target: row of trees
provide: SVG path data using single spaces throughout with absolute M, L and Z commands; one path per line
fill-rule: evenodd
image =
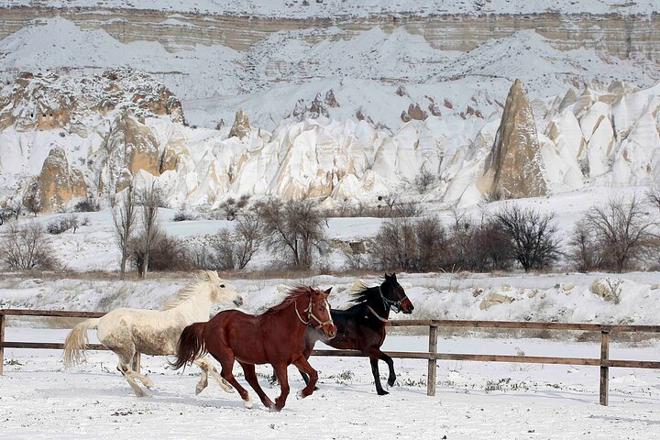
M 310 202 L 283 202 L 276 200 L 255 204 L 250 212 L 233 213 L 232 218 L 236 221 L 233 230 L 224 228 L 201 245 L 186 245 L 167 236 L 161 229 L 158 222 L 158 207 L 162 204 L 156 187 L 152 186 L 137 194 L 131 186 L 118 196 L 113 213 L 116 241 L 121 254 L 120 272 L 124 277 L 129 260 L 133 261 L 141 277 L 145 277 L 151 265 L 156 269 L 210 269 L 221 270 L 244 269 L 263 244 L 277 255 L 289 266 L 300 269 L 308 269 L 312 264 L 314 250 L 323 239 L 323 225 L 325 221 Z M 137 230 L 138 222 L 141 228 Z
M 559 231 L 554 215 L 523 208 L 513 203 L 507 204 L 499 211 L 476 220 L 456 213 L 450 225 L 444 225 L 435 217 L 395 218 L 383 223 L 377 235 L 358 249 L 344 252 L 351 268 L 418 271 L 461 270 L 480 272 L 508 270 L 518 266 L 526 271 L 549 269 L 561 259 L 571 262 L 574 268 L 581 271 L 600 270 L 622 271 L 641 267 L 660 267 L 660 239 L 657 220 L 660 209 L 660 197 L 654 199 L 651 193 L 647 203 L 635 198 L 625 201 L 614 201 L 589 209 L 572 231 Z M 150 186 L 139 192 L 130 186 L 115 198 L 113 212 L 116 242 L 121 254 L 120 269 L 123 278 L 130 264 L 145 278 L 149 270 L 185 270 L 199 268 L 222 270 L 244 269 L 263 246 L 274 253 L 284 267 L 309 270 L 323 246 L 326 219 L 309 201 L 283 202 L 276 200 L 257 203 L 236 213 L 233 229 L 222 229 L 201 244 L 189 239 L 185 243 L 167 236 L 158 222 L 158 209 L 162 204 L 157 187 Z M 0 257 L 5 265 L 13 269 L 53 268 L 57 266 L 55 258 L 41 227 L 35 224 L 22 227 L 13 222 L 6 231 L 1 245 L 4 251 Z M 66 216 L 51 224 L 54 233 L 76 228 L 78 223 Z
M 386 222 L 368 247 L 367 259 L 348 255 L 353 267 L 407 270 L 411 271 L 464 270 L 483 272 L 495 270 L 508 270 L 517 264 L 526 271 L 548 269 L 564 256 L 579 271 L 603 270 L 622 271 L 636 268 L 642 265 L 649 267 L 660 267 L 660 238 L 657 221 L 660 203 L 649 197 L 651 207 L 638 199 L 611 201 L 605 206 L 592 208 L 578 221 L 574 230 L 568 233 L 568 241 L 561 240 L 554 214 L 545 214 L 511 204 L 477 222 L 455 214 L 455 223 L 446 229 L 437 218 L 399 219 Z

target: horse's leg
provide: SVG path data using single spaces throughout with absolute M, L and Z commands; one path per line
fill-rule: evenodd
M 245 363 L 239 362 L 243 369 L 245 376 L 246 380 L 255 391 L 258 395 L 264 406 L 270 409 L 272 409 L 274 405 L 271 399 L 268 397 L 259 384 L 254 365 Z
M 252 407 L 252 403 L 250 399 L 248 391 L 239 384 L 233 374 L 234 354 L 228 348 L 219 356 L 214 356 L 220 363 L 222 367 L 220 374 L 228 383 L 236 389 L 241 397 L 244 401 L 244 405 L 247 409 Z
M 208 385 L 208 365 L 201 360 L 202 359 L 198 359 L 193 362 L 202 370 L 201 377 L 199 381 L 196 386 L 195 393 L 197 395 L 201 393 Z
M 316 384 L 318 380 L 318 374 L 316 370 L 309 364 L 305 356 L 301 356 L 294 361 L 294 365 L 302 372 L 309 376 L 309 380 L 299 394 L 303 398 L 311 395 L 316 388 Z
M 389 375 L 387 383 L 389 387 L 393 386 L 396 380 L 396 375 L 394 369 L 394 364 L 392 358 L 388 355 L 379 350 L 378 351 L 379 359 L 382 360 L 387 363 L 389 370 Z
M 284 407 L 287 397 L 290 391 L 288 380 L 288 374 L 287 369 L 288 365 L 285 363 L 279 363 L 273 364 L 280 386 L 281 390 L 281 394 L 275 399 L 275 403 L 274 410 L 279 411 Z
M 378 396 L 379 395 L 385 395 L 390 394 L 383 389 L 380 380 L 378 363 L 379 355 L 380 350 L 376 347 L 368 351 L 368 355 L 370 360 L 371 367 Z
M 146 394 L 135 380 L 135 374 L 131 369 L 132 360 L 135 353 L 135 349 L 134 345 L 129 347 L 124 347 L 120 348 L 116 347 L 109 347 L 119 356 L 119 363 L 117 368 L 122 374 L 138 397 L 144 397 Z
M 225 392 L 230 393 L 232 393 L 234 390 L 221 376 L 220 374 L 214 366 L 209 362 L 209 375 L 211 375 Z

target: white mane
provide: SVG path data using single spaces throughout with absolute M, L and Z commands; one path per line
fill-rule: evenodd
M 189 285 L 179 290 L 175 296 L 166 301 L 163 310 L 171 310 L 192 297 L 202 293 L 208 293 L 213 286 L 209 285 L 215 281 L 219 281 L 219 278 L 215 272 L 209 271 L 205 271 L 195 276 L 195 281 Z

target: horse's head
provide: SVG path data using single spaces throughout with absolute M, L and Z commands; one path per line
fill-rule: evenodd
M 235 288 L 225 280 L 221 279 L 215 271 L 205 271 L 206 275 L 208 278 L 210 290 L 209 295 L 211 302 L 215 304 L 220 303 L 226 303 L 233 302 L 235 306 L 240 307 L 243 303 L 243 299 Z
M 386 272 L 384 280 L 380 287 L 383 298 L 387 305 L 393 308 L 395 312 L 401 311 L 405 314 L 411 314 L 414 309 L 413 304 L 407 296 L 404 290 L 398 282 L 395 273 L 388 275 Z
M 332 288 L 323 291 L 316 289 L 310 287 L 310 304 L 308 308 L 308 320 L 310 325 L 322 330 L 326 338 L 331 339 L 335 337 L 337 332 L 337 329 L 332 319 L 328 298 Z

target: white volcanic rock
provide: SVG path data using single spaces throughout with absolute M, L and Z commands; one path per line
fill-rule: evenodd
M 494 162 L 489 158 L 494 145 L 504 146 L 504 139 L 518 142 L 518 147 L 531 148 L 504 178 L 520 177 L 529 165 L 528 156 L 533 158 L 534 176 L 540 170 L 548 193 L 578 190 L 592 184 L 645 185 L 660 180 L 658 120 L 660 86 L 636 91 L 623 86 L 609 90 L 590 84 L 587 101 L 560 104 L 566 92 L 545 101 L 533 101 L 538 120 L 531 119 L 531 110 L 518 113 L 524 117 L 502 118 L 502 112 L 490 112 L 482 119 L 475 114 L 462 116 L 448 111 L 440 117 L 430 113 L 424 121 L 412 120 L 393 131 L 370 122 L 327 118 L 282 121 L 272 133 L 254 126 L 241 137 L 228 137 L 229 127 L 218 130 L 187 127 L 177 112 L 160 115 L 151 110 L 157 107 L 136 105 L 131 99 L 130 81 L 100 77 L 108 89 L 86 85 L 90 79 L 60 77 L 54 82 L 65 88 L 74 105 L 69 122 L 60 127 L 42 128 L 13 123 L 0 130 L 0 199 L 21 192 L 40 171 L 54 145 L 65 152 L 69 166 L 80 170 L 90 191 L 110 196 L 133 180 L 138 185 L 155 179 L 170 206 L 215 207 L 228 198 L 249 194 L 255 197 L 316 198 L 329 207 L 336 203 L 378 203 L 378 197 L 390 194 L 463 206 L 475 204 L 494 187 L 483 171 Z M 423 168 L 439 177 L 428 194 L 419 195 L 412 184 Z M 149 77 L 137 75 L 142 89 L 152 89 L 154 99 L 162 95 Z M 507 121 L 516 123 L 496 141 L 498 128 Z M 523 125 L 528 136 L 514 136 Z M 98 95 L 80 97 L 92 88 Z M 82 88 L 69 87 L 73 84 L 83 84 Z M 137 103 L 151 101 L 146 96 Z M 534 194 L 524 190 L 519 195 Z

